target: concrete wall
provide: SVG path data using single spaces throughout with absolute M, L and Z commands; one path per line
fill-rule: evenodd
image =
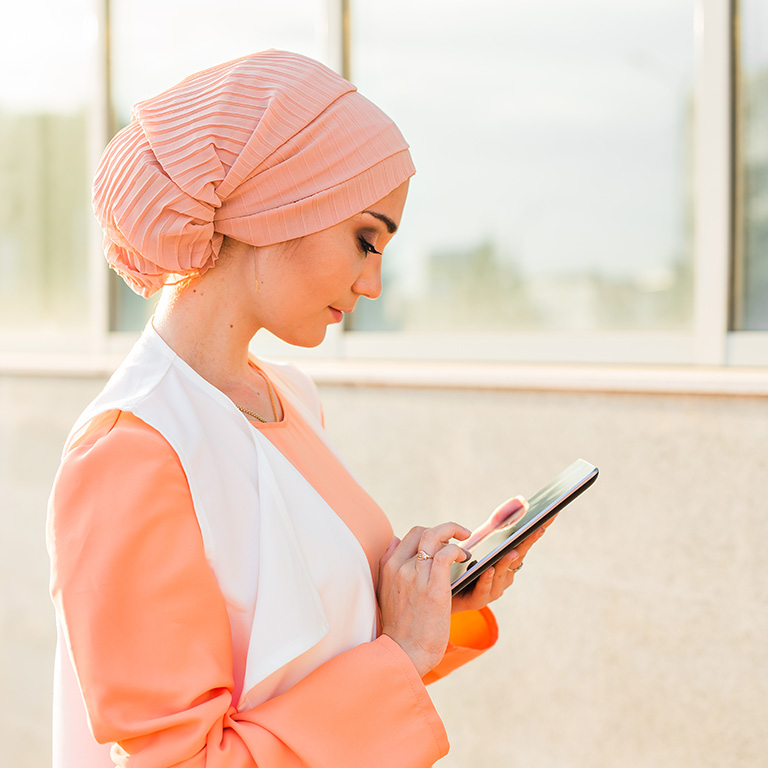
M 601 476 L 594 488 L 562 515 L 531 554 L 514 587 L 495 608 L 502 632 L 498 646 L 473 664 L 430 689 L 454 745 L 440 768 L 531 765 L 541 768 L 733 768 L 763 766 L 768 747 L 768 571 L 764 551 L 768 537 L 768 398 L 519 392 L 325 386 L 322 390 L 329 432 L 363 483 L 387 510 L 400 534 L 414 523 L 431 524 L 451 518 L 471 526 L 508 495 L 529 494 L 578 455 L 600 466 Z M 49 763 L 50 673 L 54 640 L 53 614 L 47 595 L 47 561 L 43 543 L 45 504 L 63 439 L 76 414 L 102 384 L 94 379 L 0 376 L 0 521 L 4 552 L 0 567 L 0 728 L 5 766 L 36 768 Z

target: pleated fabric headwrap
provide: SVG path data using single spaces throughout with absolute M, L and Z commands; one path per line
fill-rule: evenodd
M 93 186 L 93 207 L 105 234 L 104 247 L 108 262 L 136 292 L 148 298 L 172 276 L 202 274 L 215 264 L 224 235 L 255 246 L 270 245 L 317 232 L 353 216 L 391 192 L 415 172 L 406 142 L 393 122 L 343 78 L 316 61 L 294 53 L 271 50 L 232 61 L 191 76 L 173 88 L 134 107 L 132 122 L 109 143 L 99 166 Z

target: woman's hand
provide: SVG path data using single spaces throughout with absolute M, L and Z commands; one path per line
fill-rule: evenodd
M 381 560 L 378 596 L 381 609 L 383 632 L 397 642 L 409 656 L 422 677 L 442 660 L 448 643 L 452 602 L 450 583 L 450 567 L 455 562 L 464 562 L 468 553 L 450 540 L 454 538 L 463 540 L 469 537 L 471 531 L 455 523 L 445 523 L 428 529 L 419 527 L 411 529 L 401 542 L 395 538 Z
M 453 598 L 452 612 L 458 612 L 466 610 L 479 610 L 500 597 L 508 587 L 512 584 L 517 573 L 522 567 L 525 558 L 533 544 L 542 537 L 546 529 L 556 518 L 556 515 L 498 561 L 495 565 L 488 569 L 476 580 L 474 585 L 460 593 Z M 470 540 L 475 540 L 474 532 Z

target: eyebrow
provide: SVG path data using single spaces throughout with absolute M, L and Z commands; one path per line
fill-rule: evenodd
M 392 234 L 398 230 L 398 226 L 392 219 L 385 215 L 374 211 L 369 210 L 365 210 L 361 213 L 366 213 L 370 215 L 383 222 L 386 226 L 389 233 Z

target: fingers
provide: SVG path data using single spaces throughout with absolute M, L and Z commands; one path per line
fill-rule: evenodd
M 505 555 L 497 564 L 497 571 L 508 580 L 506 585 L 510 584 L 513 579 L 515 574 L 522 569 L 525 558 L 532 545 L 544 535 L 546 526 L 542 526 L 518 545 L 510 552 Z
M 434 557 L 453 538 L 460 540 L 466 540 L 470 535 L 470 531 L 465 527 L 452 522 L 447 522 L 427 529 L 423 529 L 418 545 L 418 549 L 423 550 Z
M 437 664 L 444 654 L 450 628 L 450 615 L 452 604 L 450 588 L 450 564 L 458 560 L 464 561 L 467 555 L 459 545 L 450 541 L 454 537 L 464 539 L 470 534 L 467 529 L 454 523 L 446 523 L 430 528 L 413 528 L 398 542 L 393 541 L 383 559 L 378 589 L 379 604 L 381 611 L 382 631 L 398 643 L 410 657 L 421 675 Z M 424 555 L 417 557 L 417 553 L 424 551 Z
M 468 559 L 469 554 L 462 548 L 455 544 L 450 543 L 442 546 L 438 552 L 434 556 L 432 561 L 433 569 L 438 568 L 449 568 L 454 562 L 463 562 Z
M 416 557 L 420 559 L 419 553 L 432 554 L 431 562 L 430 577 L 436 577 L 447 582 L 449 578 L 447 573 L 454 562 L 463 562 L 469 559 L 471 553 L 456 544 L 450 542 L 451 537 L 461 540 L 465 539 L 470 535 L 470 531 L 464 527 L 453 523 L 445 523 L 424 531 L 419 542 L 419 552 Z
M 509 553 L 497 563 L 488 579 L 487 590 L 489 602 L 498 599 L 512 583 L 518 570 L 522 567 L 523 561 L 521 555 L 516 549 Z
M 487 569 L 478 579 L 472 590 L 465 595 L 454 599 L 456 610 L 480 609 L 502 596 L 505 591 L 513 582 L 516 574 L 522 566 L 523 560 L 519 550 L 511 550 L 492 567 Z
M 400 539 L 390 553 L 389 549 L 380 562 L 380 567 L 387 564 L 390 569 L 396 570 L 416 554 L 422 534 L 426 529 L 422 527 L 413 527 L 401 540 Z
M 394 552 L 397 546 L 400 542 L 400 539 L 396 536 L 394 536 L 387 549 L 381 558 L 380 563 L 380 567 L 384 566 L 390 558 Z
M 525 557 L 531 546 L 543 536 L 546 528 L 552 522 L 550 521 L 530 535 L 513 550 L 507 553 L 492 567 L 487 569 L 477 580 L 473 588 L 455 597 L 452 610 L 457 611 L 472 609 L 479 609 L 499 598 L 514 581 L 516 576 L 523 567 Z
M 536 541 L 538 541 L 543 535 L 546 529 L 550 526 L 557 516 L 554 516 L 533 533 L 525 538 L 517 547 L 518 551 L 520 552 L 522 557 L 524 557 Z
M 420 552 L 425 553 L 424 562 L 430 561 L 448 545 L 454 548 L 440 557 L 449 558 L 450 563 L 467 559 L 469 553 L 454 544 L 448 544 L 453 537 L 460 540 L 466 539 L 470 533 L 465 527 L 452 522 L 448 522 L 430 528 L 414 527 L 403 537 L 402 541 L 398 540 L 393 547 L 391 542 L 390 547 L 380 561 L 380 566 L 387 564 L 393 569 L 397 569 Z M 417 559 L 422 560 L 422 556 Z

